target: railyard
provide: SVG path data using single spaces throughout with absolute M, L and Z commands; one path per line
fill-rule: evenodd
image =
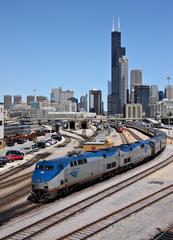
M 4 200 L 11 192 L 15 195 L 17 188 L 21 189 L 21 186 L 29 186 L 31 179 L 30 175 L 34 167 L 33 165 L 15 174 L 8 177 L 4 180 L 1 179 L 1 199 L 6 205 L 1 205 L 1 235 L 0 239 L 23 239 L 27 238 L 38 239 L 86 239 L 84 238 L 93 239 L 151 239 L 160 232 L 167 229 L 173 222 L 172 212 L 170 210 L 173 206 L 171 199 L 172 193 L 171 188 L 169 195 L 160 200 L 155 199 L 155 203 L 149 202 L 150 205 L 145 205 L 131 212 L 121 212 L 129 205 L 135 204 L 138 201 L 163 189 L 168 187 L 173 184 L 173 178 L 172 171 L 173 165 L 171 155 L 172 157 L 173 148 L 171 144 L 168 144 L 164 152 L 163 152 L 153 160 L 123 173 L 117 175 L 105 181 L 100 182 L 49 203 L 50 204 L 31 204 L 26 201 L 29 190 L 17 200 L 12 199 L 12 202 L 7 204 Z M 78 148 L 85 139 L 82 135 L 81 130 L 73 132 L 61 132 L 71 140 L 64 147 L 52 146 L 49 151 L 49 155 L 43 159 L 50 159 L 62 156 L 74 149 Z M 112 140 L 114 146 L 124 143 L 131 143 L 137 141 L 135 135 L 144 140 L 149 137 L 134 129 L 127 129 L 123 131 L 123 137 L 112 128 L 109 135 Z M 154 170 L 139 179 L 134 180 L 126 186 L 121 186 L 124 181 L 165 160 L 169 159 L 170 163 L 159 170 Z M 96 221 L 99 221 L 105 217 L 118 211 L 122 216 L 114 222 L 112 217 L 106 221 L 108 225 L 99 222 L 99 226 L 93 226 L 89 229 L 86 229 L 81 232 L 75 232 L 81 228 Z M 97 195 L 97 199 L 88 202 L 84 199 Z M 88 136 L 93 135 L 94 131 L 87 131 Z M 85 205 L 77 205 L 81 200 Z M 73 204 L 75 204 L 75 210 L 71 210 Z M 105 193 L 104 197 L 96 194 Z M 49 220 L 49 218 L 53 213 L 53 219 Z M 34 230 L 29 227 L 33 223 Z M 26 178 L 23 178 L 24 173 Z M 66 207 L 68 210 L 66 214 Z M 69 236 L 73 233 L 73 236 Z

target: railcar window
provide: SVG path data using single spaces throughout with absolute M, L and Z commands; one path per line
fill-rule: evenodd
M 87 163 L 87 159 L 84 159 L 84 163 Z
M 107 169 L 110 169 L 111 167 L 111 163 L 107 164 Z
M 125 160 L 124 158 L 124 162 L 125 164 L 130 162 L 130 158 L 126 158 Z
M 116 162 L 112 162 L 112 168 L 115 167 L 116 167 Z
M 52 171 L 54 167 L 52 166 L 45 166 L 45 170 L 51 171 L 51 169 Z
M 70 162 L 70 166 L 73 167 L 73 162 Z
M 106 154 L 103 154 L 103 157 L 106 158 Z
M 83 164 L 83 160 L 78 160 L 78 165 L 82 165 Z
M 42 165 L 38 165 L 37 164 L 36 169 L 40 170 L 44 170 L 44 166 Z
M 77 166 L 77 162 L 75 160 L 74 162 L 74 166 Z

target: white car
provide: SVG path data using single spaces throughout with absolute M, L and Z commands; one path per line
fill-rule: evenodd
M 26 148 L 23 148 L 19 151 L 24 154 L 29 154 L 33 152 L 33 150 L 29 147 L 25 147 Z

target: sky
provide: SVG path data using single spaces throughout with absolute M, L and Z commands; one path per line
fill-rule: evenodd
M 166 79 L 168 76 L 172 77 L 170 84 L 173 84 L 173 0 L 115 0 L 0 0 L 0 100 L 3 101 L 3 95 L 9 94 L 14 95 L 22 95 L 25 101 L 26 95 L 46 95 L 49 99 L 51 90 L 53 88 L 61 87 L 65 90 L 73 90 L 77 98 L 88 93 L 89 90 L 96 89 L 102 90 L 104 105 L 106 109 L 107 89 L 107 81 L 111 79 L 111 41 L 112 17 L 115 16 L 115 29 L 118 16 L 120 17 L 121 27 L 121 35 L 122 47 L 126 47 L 126 54 L 129 64 L 129 76 L 132 69 L 142 69 L 144 84 L 157 84 L 160 90 L 164 90 L 164 86 L 168 83 Z

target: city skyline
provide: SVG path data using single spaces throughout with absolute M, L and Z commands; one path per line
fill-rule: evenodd
M 122 46 L 126 46 L 126 54 L 129 64 L 129 74 L 132 69 L 137 69 L 141 68 L 143 76 L 143 84 L 148 85 L 157 84 L 160 90 L 163 90 L 167 83 L 166 77 L 173 75 L 171 56 L 173 52 L 171 26 L 173 20 L 172 11 L 173 3 L 170 1 L 151 1 L 139 2 L 135 0 L 124 3 L 112 1 L 107 2 L 98 0 L 83 2 L 75 0 L 71 3 L 67 1 L 60 2 L 56 1 L 14 1 L 7 0 L 0 3 L 1 9 L 0 20 L 1 34 L 0 43 L 2 48 L 0 59 L 1 101 L 3 95 L 20 95 L 24 96 L 33 94 L 33 89 L 36 89 L 36 95 L 43 95 L 49 97 L 51 89 L 61 86 L 66 89 L 73 90 L 77 98 L 94 88 L 102 90 L 103 94 L 103 99 L 106 109 L 107 95 L 107 81 L 111 79 L 111 41 L 112 15 L 117 19 L 120 15 L 121 23 L 121 28 Z M 114 28 L 118 29 L 116 23 Z M 173 81 L 169 81 L 171 85 Z

